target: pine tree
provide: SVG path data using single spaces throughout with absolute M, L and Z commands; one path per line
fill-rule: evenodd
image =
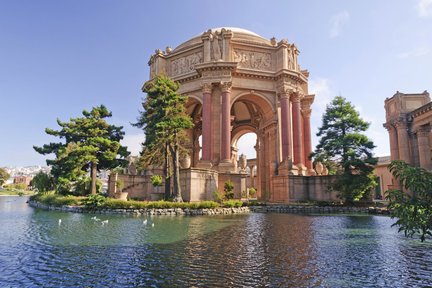
M 352 202 L 368 196 L 371 189 L 376 186 L 375 177 L 373 173 L 374 166 L 377 161 L 373 156 L 372 151 L 375 146 L 371 140 L 363 133 L 369 128 L 369 124 L 361 118 L 353 105 L 344 98 L 337 95 L 327 107 L 322 120 L 322 124 L 317 135 L 320 139 L 315 151 L 311 156 L 316 160 L 326 163 L 336 163 L 336 171 L 332 171 L 338 175 L 337 179 L 333 184 L 334 189 L 341 192 L 341 197 L 348 202 Z
M 165 187 L 165 198 L 169 198 L 173 197 L 174 201 L 182 202 L 179 174 L 179 159 L 180 155 L 184 150 L 184 145 L 187 141 L 185 134 L 185 129 L 189 129 L 193 127 L 193 123 L 191 117 L 187 115 L 185 105 L 188 97 L 180 95 L 176 92 L 180 86 L 164 75 L 160 75 L 155 77 L 152 81 L 147 82 L 143 90 L 147 95 L 143 103 L 144 111 L 140 112 L 139 120 L 133 125 L 144 129 L 145 135 L 145 141 L 143 144 L 143 150 L 141 154 L 141 162 L 143 166 L 154 165 L 163 165 L 164 169 Z M 170 188 L 169 175 L 172 171 L 173 179 L 173 192 L 171 193 Z
M 56 180 L 58 191 L 65 193 L 70 192 L 71 187 L 78 182 L 83 180 L 88 170 L 90 170 L 91 182 L 89 192 L 96 195 L 96 187 L 97 171 L 101 169 L 111 169 L 125 164 L 125 159 L 129 154 L 126 147 L 120 146 L 120 140 L 124 137 L 123 127 L 108 124 L 105 119 L 113 115 L 104 105 L 93 108 L 90 112 L 85 110 L 82 113 L 84 117 L 76 118 L 71 118 L 69 122 L 64 122 L 57 120 L 60 130 L 46 129 L 46 133 L 61 138 L 64 142 L 46 144 L 41 147 L 33 146 L 37 152 L 44 155 L 54 153 L 56 157 L 52 160 L 47 160 L 47 164 L 52 166 L 52 174 Z

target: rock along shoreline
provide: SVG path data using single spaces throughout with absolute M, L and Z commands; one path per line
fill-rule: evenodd
M 244 214 L 253 212 L 258 213 L 280 213 L 303 214 L 362 214 L 385 215 L 389 214 L 389 210 L 385 208 L 367 207 L 321 206 L 282 205 L 254 206 L 246 207 L 242 207 L 203 209 L 175 208 L 158 209 L 154 208 L 134 209 L 136 208 L 120 209 L 110 209 L 106 208 L 96 209 L 88 209 L 81 206 L 62 206 L 60 207 L 47 205 L 34 201 L 28 201 L 28 204 L 32 207 L 47 210 L 51 210 L 76 213 L 103 214 L 128 215 L 161 215 L 182 216 L 215 215 Z

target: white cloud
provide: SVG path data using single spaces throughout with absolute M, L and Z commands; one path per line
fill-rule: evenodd
M 346 11 L 343 11 L 339 13 L 332 16 L 332 18 L 330 20 L 330 25 L 331 25 L 329 33 L 330 38 L 335 38 L 339 36 L 341 32 L 343 27 L 350 18 L 350 14 Z
M 416 6 L 419 17 L 427 17 L 431 15 L 432 15 L 432 0 L 419 0 Z
M 431 51 L 429 48 L 425 47 L 418 47 L 414 49 L 413 50 L 400 53 L 396 56 L 399 58 L 404 59 L 423 56 L 428 55 Z
M 121 140 L 121 145 L 126 146 L 127 146 L 129 151 L 130 151 L 132 156 L 138 156 L 141 151 L 141 145 L 144 141 L 145 140 L 144 133 L 139 133 L 141 134 L 137 134 L 125 135 L 123 140 Z

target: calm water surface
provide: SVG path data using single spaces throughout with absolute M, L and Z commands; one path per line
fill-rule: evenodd
M 133 217 L 98 215 L 99 219 L 110 221 L 106 225 L 91 219 L 92 215 L 42 211 L 28 207 L 25 197 L 0 197 L 0 287 L 432 287 L 432 241 L 425 243 L 405 238 L 390 226 L 393 222 L 390 218 L 375 216 L 307 216 L 283 214 L 257 214 L 229 216 L 175 217 Z M 142 224 L 147 218 L 147 225 Z

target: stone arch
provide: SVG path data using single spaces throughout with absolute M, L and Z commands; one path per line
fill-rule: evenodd
M 243 92 L 245 93 L 240 93 L 233 97 L 232 98 L 231 105 L 231 109 L 236 102 L 241 101 L 251 103 L 257 107 L 260 112 L 261 116 L 266 120 L 268 120 L 272 117 L 276 110 L 274 108 L 275 106 L 270 99 L 263 94 L 255 92 Z

